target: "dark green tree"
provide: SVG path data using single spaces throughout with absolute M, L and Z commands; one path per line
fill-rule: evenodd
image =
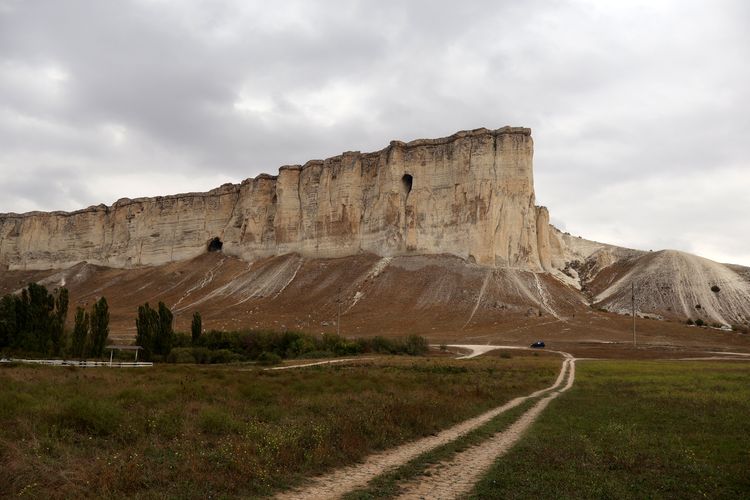
M 109 318 L 108 305 L 105 298 L 101 297 L 98 301 L 94 303 L 90 317 L 90 348 L 89 352 L 92 357 L 102 357 L 104 349 L 109 332 Z
M 57 292 L 55 299 L 55 312 L 50 324 L 50 329 L 51 353 L 56 356 L 60 355 L 62 349 L 66 344 L 65 327 L 69 303 L 69 291 L 65 288 L 60 288 Z
M 13 346 L 16 340 L 17 331 L 16 316 L 16 304 L 19 299 L 17 296 L 5 295 L 0 300 L 0 349 Z
M 20 294 L 7 295 L 0 299 L 0 347 L 9 347 L 15 349 L 21 349 L 28 352 L 59 354 L 64 344 L 65 338 L 64 333 L 69 299 L 68 290 L 64 288 L 60 288 L 55 295 L 49 293 L 45 287 L 31 282 Z
M 159 302 L 158 307 L 159 326 L 154 341 L 154 353 L 159 354 L 164 356 L 168 355 L 171 350 L 174 338 L 173 325 L 173 315 L 169 308 L 162 302 Z
M 83 357 L 87 338 L 89 335 L 89 315 L 84 308 L 80 306 L 76 308 L 74 329 L 73 331 L 71 343 L 71 356 L 79 358 Z
M 136 327 L 137 331 L 136 344 L 143 348 L 142 355 L 144 359 L 149 360 L 153 351 L 154 343 L 159 326 L 159 319 L 158 312 L 150 307 L 147 302 L 143 305 L 138 307 L 138 315 L 136 319 Z
M 30 301 L 28 289 L 24 288 L 20 296 L 13 296 L 15 304 L 16 322 L 16 332 L 14 340 L 11 346 L 15 348 L 20 348 L 27 343 L 26 338 L 29 334 L 29 329 Z
M 145 359 L 149 359 L 152 353 L 163 356 L 168 355 L 171 350 L 174 341 L 173 322 L 173 314 L 163 302 L 159 302 L 158 306 L 158 310 L 152 309 L 147 302 L 138 308 L 138 315 L 136 321 L 137 336 L 136 341 L 137 345 L 143 347 Z
M 192 343 L 194 346 L 198 345 L 202 331 L 202 319 L 200 313 L 196 311 L 193 315 L 191 326 Z
M 35 352 L 44 353 L 48 352 L 52 350 L 52 334 L 54 327 L 54 315 L 55 301 L 54 296 L 50 294 L 44 286 L 33 283 L 28 284 L 28 301 L 26 332 L 21 332 L 23 340 L 21 347 L 26 350 Z

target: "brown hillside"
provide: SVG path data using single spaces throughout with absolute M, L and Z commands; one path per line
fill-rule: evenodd
M 341 304 L 341 334 L 352 336 L 422 334 L 435 342 L 452 341 L 475 343 L 503 342 L 525 344 L 542 337 L 552 347 L 624 345 L 632 341 L 632 324 L 629 316 L 600 311 L 586 305 L 584 295 L 544 273 L 482 267 L 452 256 L 402 256 L 384 259 L 370 254 L 334 259 L 306 259 L 294 254 L 247 262 L 218 253 L 209 253 L 192 260 L 136 269 L 113 269 L 83 263 L 62 271 L 6 271 L 0 274 L 0 289 L 7 292 L 21 287 L 26 280 L 35 279 L 51 288 L 64 284 L 71 292 L 72 304 L 90 304 L 102 294 L 110 301 L 112 340 L 131 341 L 135 334 L 134 320 L 137 306 L 145 301 L 154 304 L 161 300 L 174 310 L 177 330 L 188 331 L 193 311 L 201 311 L 206 329 L 235 329 L 248 328 L 293 329 L 314 333 L 335 332 L 339 299 Z M 638 319 L 639 342 L 643 345 L 750 351 L 750 336 L 712 329 L 689 327 L 680 322 Z

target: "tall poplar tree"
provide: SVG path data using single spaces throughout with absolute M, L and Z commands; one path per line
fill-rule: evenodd
M 154 352 L 164 356 L 168 355 L 171 350 L 174 336 L 173 327 L 173 315 L 169 308 L 162 302 L 159 302 L 158 307 L 159 327 L 157 331 L 157 335 L 154 341 Z
M 137 334 L 135 343 L 143 348 L 142 355 L 145 360 L 150 359 L 154 349 L 154 339 L 156 338 L 159 325 L 159 321 L 158 312 L 150 307 L 148 302 L 138 307 L 138 313 L 136 321 L 136 326 Z
M 94 357 L 102 357 L 104 349 L 109 332 L 109 314 L 107 301 L 103 296 L 93 305 L 90 320 L 90 354 Z
M 89 315 L 84 308 L 79 306 L 76 310 L 74 322 L 74 328 L 71 343 L 71 355 L 74 357 L 80 358 L 84 356 L 84 351 L 86 344 L 87 337 L 89 336 Z
M 202 331 L 202 319 L 200 314 L 197 310 L 193 315 L 191 326 L 192 345 L 198 345 Z
M 69 304 L 69 294 L 67 289 L 63 287 L 58 290 L 54 300 L 55 308 L 54 315 L 50 323 L 50 331 L 51 353 L 56 356 L 59 355 L 66 342 L 65 329 L 65 325 Z

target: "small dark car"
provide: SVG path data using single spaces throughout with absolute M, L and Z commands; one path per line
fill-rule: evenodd
M 545 347 L 545 343 L 544 342 L 540 340 L 535 342 L 530 345 L 531 348 L 543 348 Z

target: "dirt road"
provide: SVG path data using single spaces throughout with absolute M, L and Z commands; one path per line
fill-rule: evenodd
M 566 357 L 561 374 L 568 380 L 564 387 L 554 391 L 540 400 L 509 427 L 483 442 L 455 455 L 452 459 L 430 467 L 421 475 L 401 486 L 400 499 L 453 499 L 465 496 L 484 473 L 486 473 L 497 458 L 508 452 L 523 435 L 552 400 L 572 387 L 575 376 L 575 358 Z
M 555 396 L 563 391 L 558 391 L 567 376 L 568 380 L 565 390 L 572 384 L 574 359 L 569 354 L 563 353 L 565 359 L 555 383 L 547 388 L 536 391 L 526 396 L 516 398 L 502 405 L 471 419 L 465 421 L 441 432 L 436 435 L 414 441 L 384 452 L 372 455 L 362 463 L 343 468 L 313 479 L 306 487 L 277 495 L 278 499 L 328 499 L 337 498 L 349 492 L 366 486 L 370 480 L 388 471 L 403 465 L 422 454 L 453 441 L 480 427 L 494 418 L 532 398 L 554 391 Z M 455 345 L 454 347 L 470 350 L 469 358 L 496 349 L 527 349 L 514 346 L 493 346 Z M 525 418 L 528 422 L 523 430 L 534 420 L 527 415 L 536 408 L 537 415 L 544 409 L 546 403 L 542 406 L 537 405 L 523 415 L 519 421 Z M 508 443 L 509 448 L 516 440 Z M 511 427 L 513 428 L 518 425 L 518 421 Z M 520 436 L 522 429 L 516 431 Z
M 306 363 L 288 365 L 266 368 L 263 370 L 281 370 L 301 368 L 307 367 L 324 365 L 341 363 L 352 362 L 356 362 L 372 360 L 374 358 L 367 357 L 362 358 L 350 358 L 329 360 Z

